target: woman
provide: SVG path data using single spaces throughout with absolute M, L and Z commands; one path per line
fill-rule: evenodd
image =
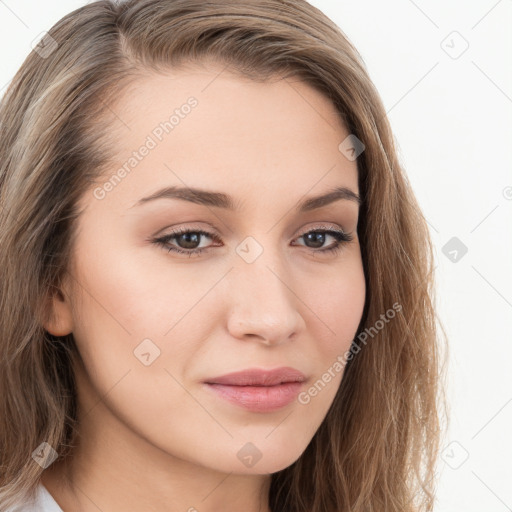
M 1 252 L 0 502 L 2 510 L 123 511 L 148 510 L 314 512 L 432 510 L 439 431 L 440 361 L 433 302 L 432 250 L 427 226 L 397 157 L 384 107 L 356 50 L 332 21 L 305 1 L 246 1 L 134 0 L 118 3 L 106 0 L 88 4 L 60 20 L 25 61 L 2 99 L 0 148 Z

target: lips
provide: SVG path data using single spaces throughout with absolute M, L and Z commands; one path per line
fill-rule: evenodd
M 233 404 L 253 412 L 265 413 L 275 411 L 293 402 L 297 396 L 306 378 L 300 371 L 290 367 L 282 367 L 271 370 L 251 369 L 224 375 L 219 377 L 211 378 L 204 382 L 205 388 L 217 396 Z

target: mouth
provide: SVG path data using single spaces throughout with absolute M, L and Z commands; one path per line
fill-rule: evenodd
M 306 380 L 305 375 L 293 368 L 287 367 L 282 367 L 272 370 L 251 369 L 232 373 L 219 377 L 209 379 L 203 383 L 205 387 L 219 397 L 233 404 L 253 412 L 271 412 L 282 408 L 294 401 Z

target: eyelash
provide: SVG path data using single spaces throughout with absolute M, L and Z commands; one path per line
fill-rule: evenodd
M 183 234 L 192 233 L 203 235 L 208 237 L 217 242 L 222 241 L 214 234 L 198 229 L 188 229 L 184 228 L 173 231 L 169 234 L 159 238 L 153 239 L 152 242 L 162 247 L 168 251 L 187 255 L 190 257 L 208 251 L 211 247 L 187 250 L 182 249 L 178 247 L 169 245 L 169 241 Z M 336 240 L 335 244 L 331 247 L 320 249 L 314 249 L 308 248 L 314 253 L 336 254 L 342 249 L 344 244 L 353 240 L 353 235 L 340 231 L 322 228 L 319 227 L 305 232 L 297 238 L 301 238 L 311 233 L 323 233 L 333 236 Z

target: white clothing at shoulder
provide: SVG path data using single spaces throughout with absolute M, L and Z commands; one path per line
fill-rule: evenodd
M 62 510 L 43 484 L 39 483 L 37 490 L 36 497 L 35 501 L 20 505 L 14 508 L 10 508 L 7 512 L 63 512 Z

